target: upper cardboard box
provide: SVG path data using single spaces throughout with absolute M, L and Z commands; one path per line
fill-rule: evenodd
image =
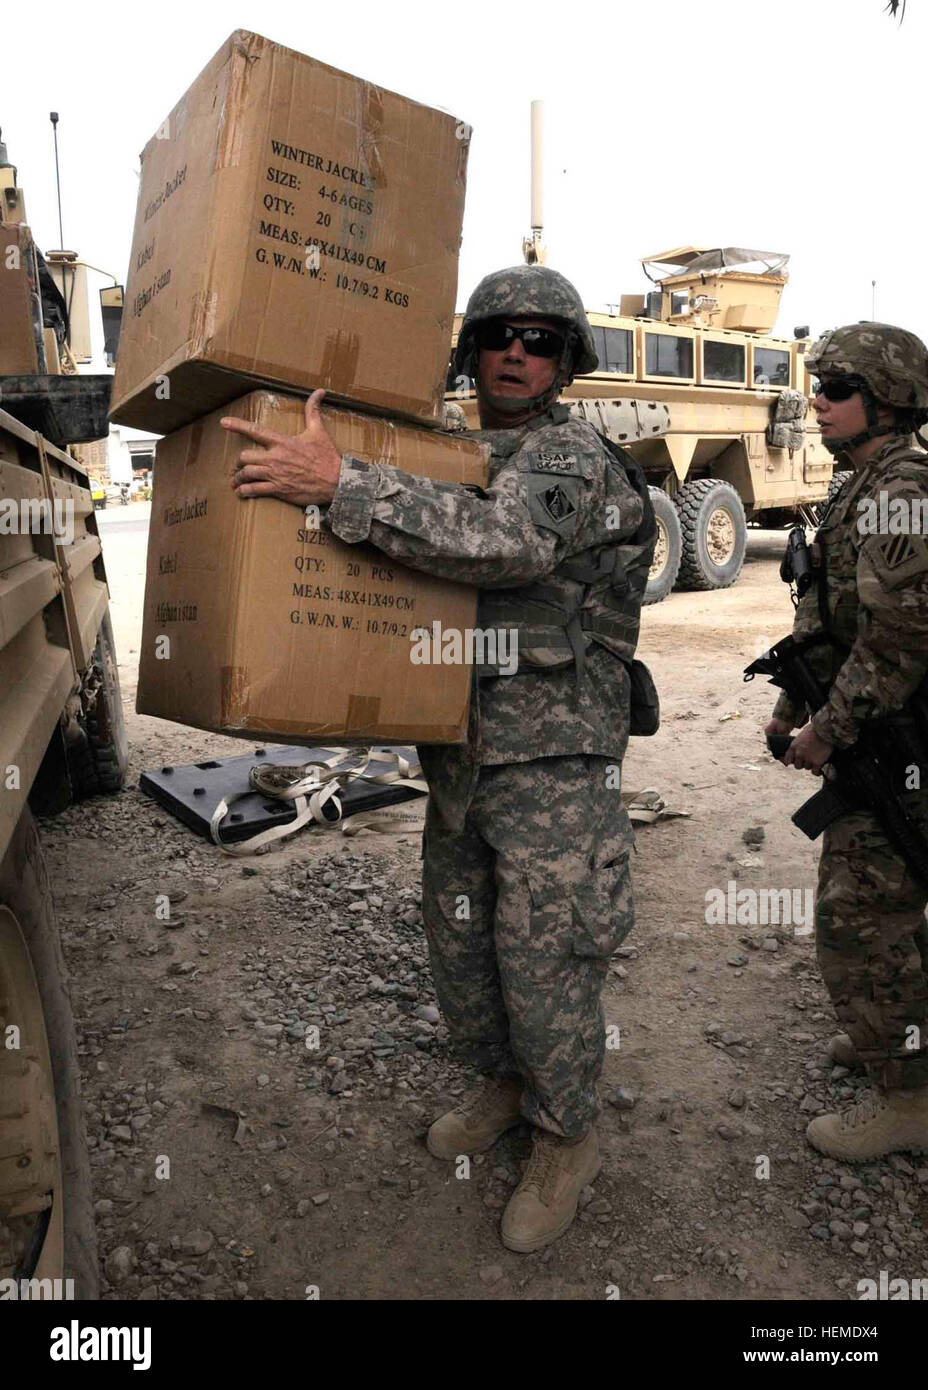
M 440 422 L 456 292 L 469 128 L 448 116 L 245 31 L 236 31 L 211 60 L 142 153 L 142 172 L 111 410 L 113 420 L 159 433 L 168 433 L 262 383 L 308 391 L 321 386 L 343 401 L 430 424 Z

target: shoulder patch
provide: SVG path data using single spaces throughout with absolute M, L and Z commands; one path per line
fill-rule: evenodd
M 905 535 L 896 535 L 889 538 L 879 546 L 887 569 L 892 570 L 914 558 L 916 552 L 909 537 Z
M 543 473 L 563 476 L 590 477 L 596 456 L 582 450 L 566 448 L 561 450 L 551 449 L 538 449 L 522 451 L 527 470 L 532 473 Z
M 581 486 L 573 476 L 556 477 L 533 474 L 527 478 L 527 497 L 529 512 L 534 524 L 563 536 L 572 535 L 578 517 Z
M 880 583 L 887 589 L 898 588 L 928 573 L 928 537 L 917 534 L 898 533 L 898 534 L 869 536 L 862 549 Z

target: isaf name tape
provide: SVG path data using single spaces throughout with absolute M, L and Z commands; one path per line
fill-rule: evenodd
M 593 457 L 574 451 L 526 451 L 526 458 L 529 470 L 533 472 L 582 477 L 588 472 Z

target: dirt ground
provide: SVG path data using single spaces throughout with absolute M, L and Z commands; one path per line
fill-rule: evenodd
M 634 740 L 624 770 L 625 789 L 658 788 L 668 805 L 691 814 L 640 829 L 634 866 L 637 926 L 611 968 L 604 1002 L 612 1039 L 601 1084 L 603 1169 L 567 1235 L 530 1257 L 505 1251 L 498 1237 L 500 1215 L 530 1148 L 527 1128 L 512 1131 L 463 1175 L 426 1153 L 423 1132 L 471 1080 L 449 1055 L 430 980 L 419 911 L 419 838 L 311 830 L 252 860 L 231 860 L 137 790 L 141 771 L 248 751 L 248 744 L 134 714 L 148 506 L 100 514 L 131 751 L 130 784 L 118 798 L 88 802 L 41 824 L 70 968 L 81 1046 L 106 1296 L 136 1299 L 409 1299 L 715 1299 L 856 1298 L 860 1278 L 925 1277 L 928 1168 L 898 1156 L 851 1170 L 815 1154 L 803 1137 L 808 1118 L 853 1096 L 861 1081 L 825 1061 L 824 1044 L 836 1029 L 804 923 L 729 925 L 707 922 L 707 894 L 745 888 L 812 891 L 818 850 L 790 824 L 790 814 L 817 785 L 771 761 L 759 733 L 774 701 L 766 682 L 742 683 L 741 668 L 791 624 L 790 599 L 776 572 L 784 535 L 753 531 L 743 576 L 729 592 L 678 594 L 645 611 L 640 651 L 660 686 L 663 722 L 656 738 Z M 171 922 L 158 915 L 159 894 L 171 899 Z M 320 1028 L 320 1048 L 304 1045 L 311 1024 Z

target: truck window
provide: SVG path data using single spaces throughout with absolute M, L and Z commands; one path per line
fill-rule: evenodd
M 789 352 L 785 350 L 780 350 L 761 347 L 754 347 L 754 382 L 763 381 L 772 385 L 783 386 L 789 386 Z
M 704 339 L 703 344 L 703 377 L 726 382 L 735 382 L 743 385 L 745 381 L 745 347 L 741 344 Z
M 629 374 L 633 372 L 632 333 L 630 329 L 618 329 L 601 326 L 591 326 L 595 347 L 599 360 L 599 371 Z
M 667 334 L 646 333 L 646 375 L 685 377 L 693 377 L 693 341 L 687 337 L 678 337 Z

